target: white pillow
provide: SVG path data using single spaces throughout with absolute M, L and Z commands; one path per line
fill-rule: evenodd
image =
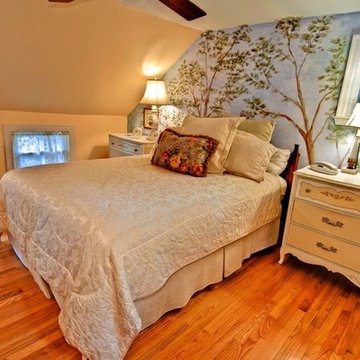
M 277 149 L 273 145 L 262 140 L 256 136 L 247 132 L 238 130 L 236 134 L 228 156 L 225 162 L 225 167 L 228 172 L 260 182 L 264 180 L 265 173 L 270 161 L 270 159 Z
M 227 157 L 235 136 L 238 125 L 246 118 L 240 117 L 232 117 L 210 118 L 200 118 L 192 116 L 189 116 L 185 118 L 183 126 L 181 130 L 182 134 L 195 135 L 207 135 L 219 141 L 219 143 L 215 152 L 210 158 L 208 166 L 208 173 L 222 174 L 225 169 L 223 165 Z
M 272 156 L 266 171 L 270 173 L 276 174 L 279 175 L 284 171 L 287 165 L 289 157 L 290 157 L 290 150 L 286 149 L 277 149 L 275 153 Z

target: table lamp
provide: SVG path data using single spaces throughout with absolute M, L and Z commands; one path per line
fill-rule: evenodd
M 142 104 L 152 105 L 152 110 L 149 119 L 149 123 L 152 129 L 147 138 L 149 140 L 155 140 L 157 136 L 158 123 L 159 123 L 158 119 L 159 113 L 158 109 L 158 105 L 165 105 L 170 103 L 166 93 L 165 83 L 163 80 L 155 79 L 147 80 L 145 92 L 143 97 L 140 101 L 141 105 Z

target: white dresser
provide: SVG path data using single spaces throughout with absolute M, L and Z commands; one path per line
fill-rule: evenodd
M 155 142 L 153 141 L 146 140 L 146 136 L 136 137 L 132 135 L 124 134 L 109 134 L 109 157 L 113 157 L 135 155 L 139 155 L 146 154 L 150 153 L 150 152 L 153 147 Z
M 353 175 L 341 173 L 334 175 L 327 175 L 314 172 L 307 167 L 295 172 L 294 179 L 287 216 L 282 245 L 280 251 L 280 263 L 283 262 L 285 254 L 293 254 L 301 260 L 308 263 L 322 265 L 331 271 L 343 274 L 355 284 L 360 287 L 360 174 Z

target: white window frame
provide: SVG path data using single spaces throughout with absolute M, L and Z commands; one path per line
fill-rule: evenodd
M 70 161 L 74 160 L 74 131 L 73 126 L 67 125 L 3 125 L 3 129 L 5 150 L 6 170 L 8 171 L 14 168 L 13 162 L 12 145 L 12 134 L 16 132 L 68 132 L 69 136 L 69 155 Z
M 337 108 L 336 114 L 334 118 L 337 125 L 345 125 L 351 114 L 356 104 L 358 96 L 360 89 L 360 34 L 353 34 L 350 49 L 346 66 L 344 78 L 338 103 Z

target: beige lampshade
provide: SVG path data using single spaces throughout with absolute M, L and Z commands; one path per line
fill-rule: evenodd
M 147 82 L 145 92 L 143 97 L 140 101 L 141 104 L 158 105 L 163 105 L 168 104 L 170 103 L 166 93 L 165 83 L 163 80 L 153 79 L 151 80 L 147 80 Z

